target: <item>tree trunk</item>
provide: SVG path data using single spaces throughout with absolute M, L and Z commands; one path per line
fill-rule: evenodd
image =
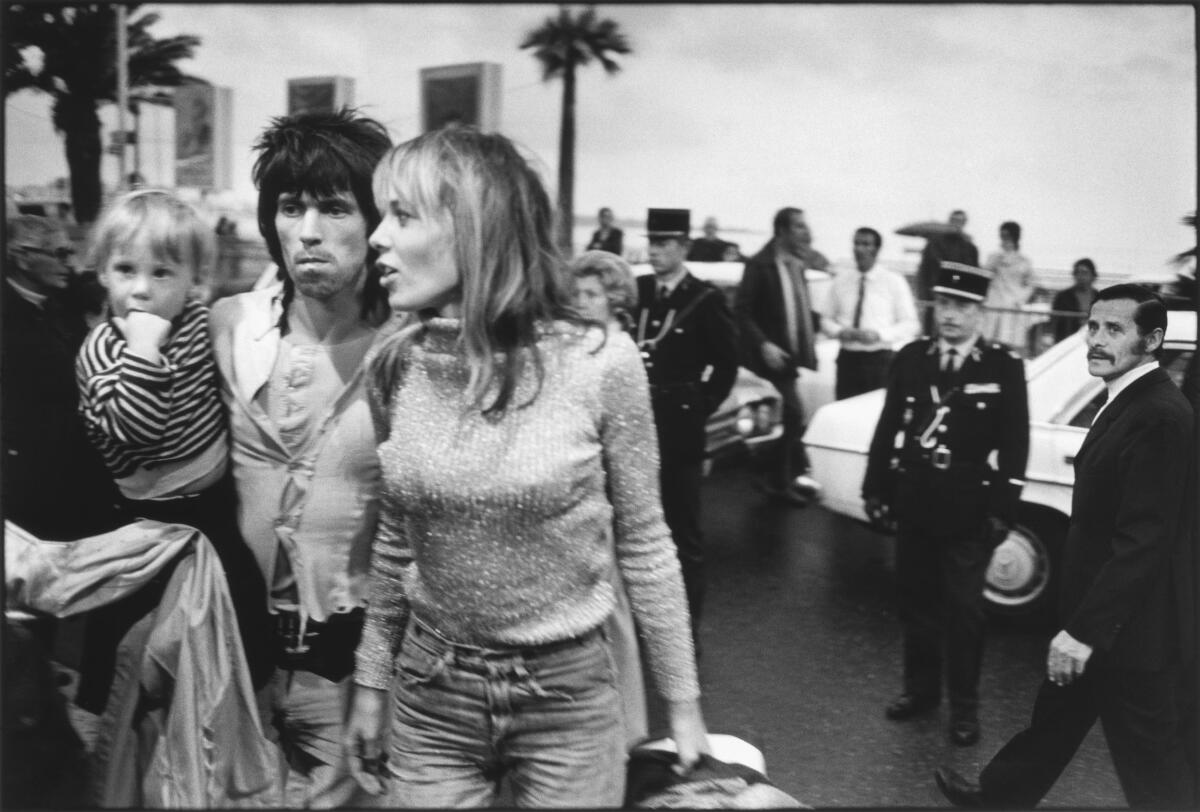
M 573 255 L 573 189 L 574 183 L 576 77 L 574 61 L 568 60 L 563 72 L 563 93 L 562 116 L 560 132 L 558 187 L 559 231 L 559 245 L 565 256 L 569 258 Z
M 99 214 L 102 198 L 100 163 L 102 153 L 100 132 L 101 126 L 94 99 L 65 95 L 59 96 L 56 103 L 55 122 L 64 135 L 66 157 L 69 169 L 73 213 L 77 223 L 84 225 L 93 222 Z
M 133 149 L 134 163 L 133 175 L 137 177 L 140 184 L 142 182 L 141 163 L 140 109 L 140 104 L 134 102 L 130 107 L 132 118 L 132 131 L 134 135 Z

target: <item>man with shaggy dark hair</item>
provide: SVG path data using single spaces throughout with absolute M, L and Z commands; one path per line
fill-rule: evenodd
M 212 310 L 212 334 L 232 436 L 232 465 L 239 495 L 239 526 L 262 571 L 269 593 L 263 597 L 276 621 L 276 672 L 258 703 L 269 712 L 265 722 L 283 751 L 282 806 L 310 808 L 371 805 L 350 775 L 341 747 L 342 728 L 352 689 L 353 656 L 361 630 L 370 546 L 376 525 L 379 466 L 364 385 L 364 358 L 381 337 L 389 312 L 367 238 L 382 220 L 372 197 L 372 171 L 392 145 L 383 125 L 348 110 L 332 113 L 308 113 L 274 120 L 255 145 L 259 153 L 253 172 L 259 191 L 258 222 L 282 283 L 217 301 Z

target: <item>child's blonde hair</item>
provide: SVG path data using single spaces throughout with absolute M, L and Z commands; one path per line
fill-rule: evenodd
M 101 275 L 116 248 L 140 237 L 145 239 L 155 255 L 192 269 L 195 283 L 205 285 L 210 281 L 216 263 L 217 247 L 213 229 L 193 207 L 167 190 L 157 189 L 142 189 L 121 195 L 109 204 L 92 230 L 85 264 Z

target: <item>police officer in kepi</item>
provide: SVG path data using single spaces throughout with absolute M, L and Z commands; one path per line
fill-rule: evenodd
M 649 380 L 660 451 L 660 479 L 664 516 L 677 548 L 689 604 L 694 637 L 697 633 L 705 589 L 703 538 L 700 526 L 700 493 L 708 417 L 725 400 L 735 380 L 738 366 L 736 327 L 725 297 L 717 287 L 692 275 L 683 263 L 690 244 L 690 211 L 685 209 L 649 209 L 647 220 L 649 262 L 655 273 L 637 277 L 639 303 L 634 315 L 633 330 Z
M 940 702 L 944 644 L 952 742 L 967 747 L 979 741 L 978 684 L 983 650 L 985 574 L 992 554 L 1013 523 L 1024 481 L 1029 442 L 1027 390 L 1022 359 L 1003 344 L 983 340 L 979 334 L 991 272 L 957 262 L 943 261 L 933 291 L 937 337 L 923 337 L 901 348 L 890 367 L 884 407 L 874 434 L 862 490 L 866 512 L 875 525 L 897 529 L 896 570 L 899 611 L 904 633 L 903 693 L 885 709 L 888 719 L 903 720 L 932 712 Z M 995 451 L 995 468 L 988 461 Z

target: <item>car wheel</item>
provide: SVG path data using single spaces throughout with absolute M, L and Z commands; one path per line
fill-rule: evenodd
M 1067 520 L 1052 512 L 1026 506 L 1004 541 L 994 551 L 986 573 L 984 593 L 989 610 L 996 614 L 1044 619 L 1053 613 L 1057 600 L 1057 588 L 1059 577 L 1059 556 L 1066 531 Z

